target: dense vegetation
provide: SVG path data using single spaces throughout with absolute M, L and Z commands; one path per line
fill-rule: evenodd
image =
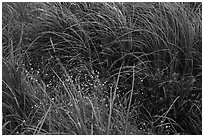
M 12 3 L 2 3 L 2 125 L 2 134 L 122 134 L 202 134 L 202 34 L 201 29 L 202 25 L 202 7 L 201 3 L 80 3 Z

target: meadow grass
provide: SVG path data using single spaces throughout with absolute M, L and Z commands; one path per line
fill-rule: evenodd
M 2 134 L 42 134 L 101 135 L 120 134 L 124 135 L 137 134 L 202 134 L 202 24 L 202 3 L 154 3 L 100 2 L 77 2 L 37 3 L 9 3 L 3 2 L 2 7 L 2 110 Z

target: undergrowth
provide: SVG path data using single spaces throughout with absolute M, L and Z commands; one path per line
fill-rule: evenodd
M 112 134 L 116 135 L 151 134 L 202 134 L 202 25 L 202 3 L 135 3 L 83 2 L 31 3 L 9 3 L 3 2 L 2 7 L 2 120 L 2 134 L 78 134 L 95 135 Z

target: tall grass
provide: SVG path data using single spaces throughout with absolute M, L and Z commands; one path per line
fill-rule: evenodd
M 202 134 L 202 113 L 201 109 L 202 91 L 201 85 L 202 81 L 202 37 L 201 33 L 202 15 L 202 3 L 115 3 L 65 2 L 57 3 L 3 3 L 2 17 L 3 72 L 2 78 L 3 87 L 2 91 L 3 99 L 3 134 L 102 134 Z

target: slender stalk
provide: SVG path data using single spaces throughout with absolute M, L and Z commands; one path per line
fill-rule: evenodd
M 128 122 L 129 118 L 129 113 L 131 105 L 133 92 L 134 92 L 134 88 L 135 76 L 135 65 L 132 67 L 133 71 L 132 78 L 133 76 L 132 84 L 132 88 L 131 89 L 129 101 L 128 108 L 126 116 L 125 125 L 125 133 L 124 133 L 126 136 L 127 132 L 128 126 L 127 128 L 128 124 L 129 120 Z
M 109 135 L 110 134 L 111 122 L 112 113 L 114 105 L 114 101 L 116 97 L 116 94 L 119 81 L 120 77 L 120 75 L 123 64 L 122 64 L 119 70 L 118 76 L 117 79 L 115 86 L 115 91 L 114 89 L 113 98 L 112 95 L 112 91 L 110 94 L 110 100 L 109 115 L 108 120 L 107 135 Z

